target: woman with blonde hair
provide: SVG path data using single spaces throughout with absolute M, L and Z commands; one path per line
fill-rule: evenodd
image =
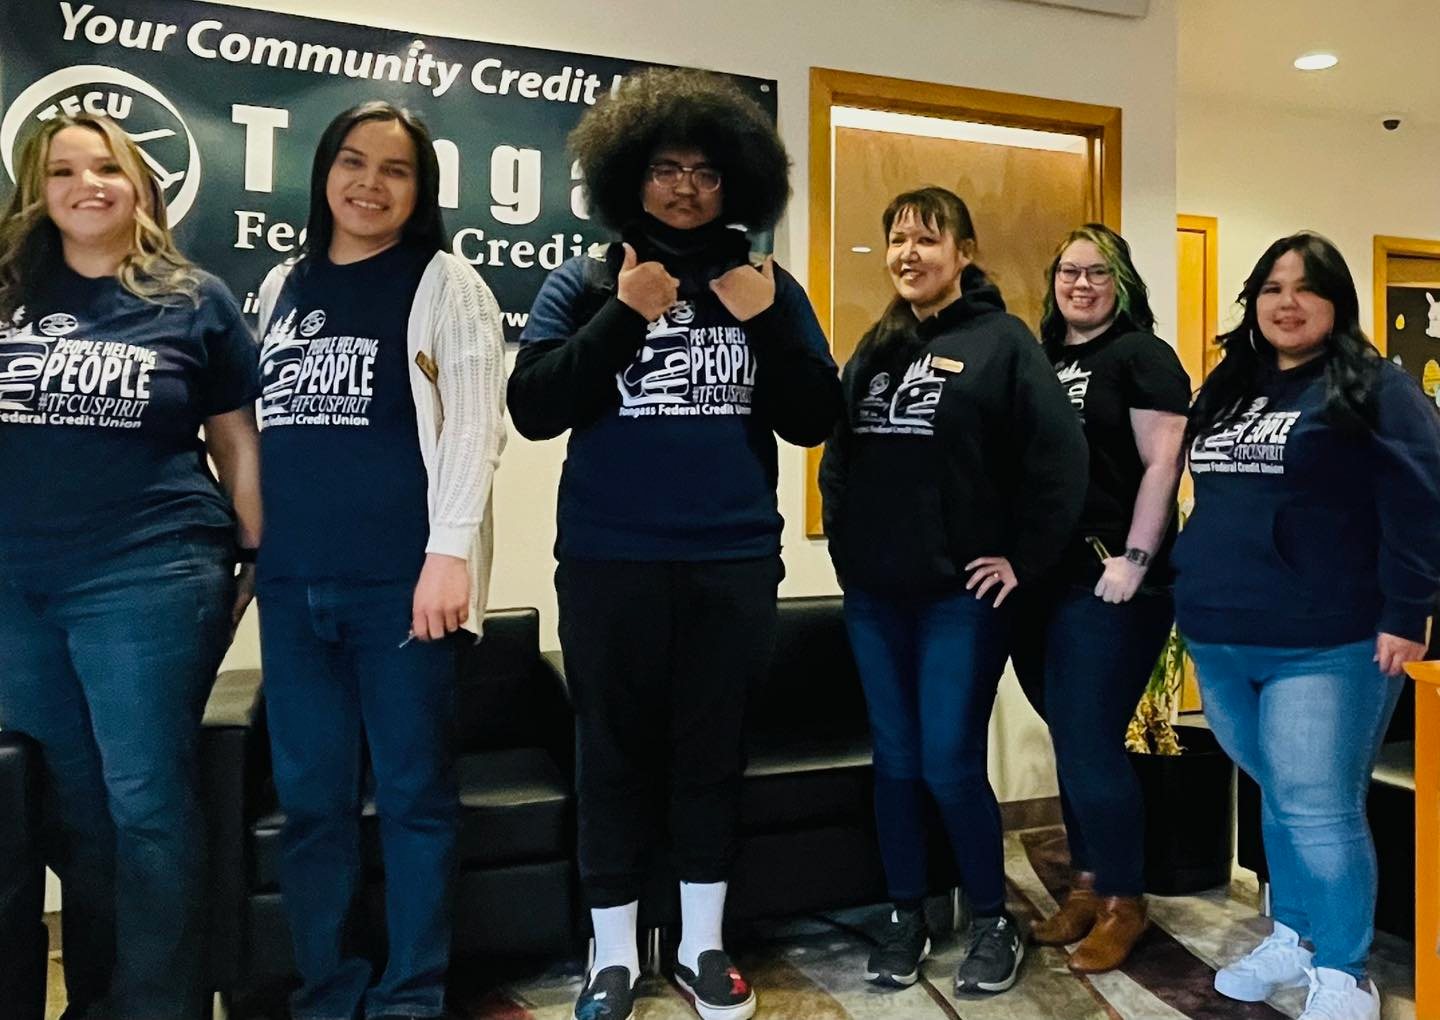
M 0 493 L 0 727 L 26 732 L 40 744 L 45 770 L 44 856 L 63 884 L 67 1017 L 145 1018 L 195 1016 L 204 1006 L 204 838 L 195 787 L 199 723 L 216 670 L 253 589 L 250 562 L 259 537 L 258 446 L 252 408 L 258 389 L 255 345 L 229 290 L 181 256 L 169 233 L 162 191 L 124 130 L 104 118 L 82 115 L 47 120 L 28 141 L 0 232 L 0 471 L 8 481 Z

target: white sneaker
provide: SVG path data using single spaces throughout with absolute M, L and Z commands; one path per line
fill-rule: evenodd
M 1302 987 L 1309 983 L 1307 972 L 1312 963 L 1313 953 L 1300 945 L 1298 933 L 1276 921 L 1273 932 L 1247 955 L 1217 971 L 1214 981 L 1216 991 L 1232 999 L 1250 1002 L 1264 1001 L 1277 990 L 1289 987 Z
M 1380 995 L 1372 979 L 1369 989 L 1359 987 L 1355 978 L 1345 972 L 1328 968 L 1318 968 L 1309 972 L 1310 988 L 1305 1007 L 1298 1020 L 1380 1020 Z

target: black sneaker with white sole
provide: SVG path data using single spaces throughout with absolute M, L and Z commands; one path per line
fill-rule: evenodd
M 609 966 L 591 975 L 574 1007 L 573 1020 L 634 1020 L 634 988 L 631 981 L 629 968 L 622 966 Z
M 993 994 L 1005 991 L 1014 986 L 1024 954 L 1024 940 L 1014 918 L 1006 912 L 990 918 L 977 918 L 971 930 L 969 950 L 965 959 L 959 966 L 955 978 L 956 995 L 976 995 Z
M 748 1020 L 756 1011 L 756 994 L 723 950 L 705 950 L 698 957 L 698 973 L 677 962 L 674 973 L 676 983 L 689 1000 L 696 1011 L 704 1020 Z
M 919 966 L 930 954 L 931 941 L 923 909 L 907 910 L 895 909 L 892 913 L 875 949 L 870 955 L 866 969 L 865 979 L 879 985 L 895 987 L 908 987 L 917 981 Z

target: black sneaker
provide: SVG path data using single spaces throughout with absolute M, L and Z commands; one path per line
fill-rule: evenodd
M 971 931 L 969 950 L 965 959 L 959 966 L 955 979 L 955 991 L 957 995 L 993 994 L 1005 991 L 1014 986 L 1024 954 L 1024 941 L 1014 918 L 1006 912 L 996 917 L 977 920 Z
M 865 977 L 869 982 L 894 987 L 908 987 L 917 980 L 919 964 L 927 958 L 931 949 L 931 942 L 923 910 L 897 910 L 893 912 L 881 935 L 879 944 L 869 957 Z
M 756 994 L 723 950 L 705 950 L 698 958 L 698 974 L 677 962 L 674 973 L 675 981 L 700 1016 L 706 1020 L 746 1020 L 754 1015 L 756 1008 Z
M 634 1020 L 634 989 L 631 982 L 629 969 L 624 966 L 609 966 L 591 976 L 574 1007 L 573 1020 Z

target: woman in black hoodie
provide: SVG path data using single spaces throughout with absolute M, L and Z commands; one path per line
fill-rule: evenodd
M 987 774 L 987 725 L 1009 648 L 1009 593 L 1046 572 L 1062 553 L 1081 512 L 1087 480 L 1087 448 L 1080 425 L 1039 345 L 1022 321 L 1006 313 L 999 292 L 974 263 L 975 233 L 966 204 L 948 190 L 932 186 L 898 196 L 883 213 L 888 266 L 898 297 L 866 335 L 843 372 L 847 411 L 826 449 L 820 476 L 831 555 L 845 591 L 845 618 L 865 689 L 873 733 L 877 823 L 894 912 L 866 971 L 870 981 L 901 986 L 913 983 L 930 944 L 920 904 L 927 891 L 926 791 L 939 809 L 975 919 L 968 955 L 955 976 L 956 993 L 995 993 L 1013 986 L 1023 954 L 1023 941 L 1004 905 L 1003 850 L 999 808 Z

